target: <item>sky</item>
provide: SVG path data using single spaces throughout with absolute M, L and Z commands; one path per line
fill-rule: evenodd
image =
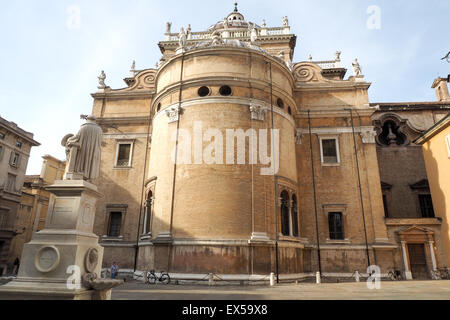
M 128 76 L 131 63 L 136 60 L 136 69 L 153 68 L 161 55 L 157 43 L 163 40 L 167 21 L 171 21 L 173 33 L 191 23 L 193 31 L 203 31 L 229 14 L 234 8 L 234 0 L 193 0 L 187 1 L 163 0 L 16 0 L 3 2 L 0 14 L 0 116 L 19 125 L 23 129 L 32 133 L 41 146 L 33 148 L 26 174 L 40 174 L 43 155 L 49 154 L 61 159 L 65 158 L 61 140 L 67 133 L 76 133 L 83 122 L 78 116 L 91 113 L 93 100 L 90 94 L 97 91 L 98 76 L 103 69 L 107 75 L 106 84 L 114 89 L 125 87 L 123 79 Z M 436 97 L 431 85 L 437 76 L 446 77 L 450 72 L 450 63 L 441 60 L 450 49 L 450 33 L 449 29 L 450 1 L 446 0 L 340 0 L 239 0 L 239 10 L 247 20 L 260 24 L 264 18 L 269 27 L 282 26 L 282 17 L 288 15 L 292 33 L 298 36 L 294 62 L 306 61 L 310 53 L 314 60 L 332 60 L 336 51 L 341 51 L 342 64 L 348 69 L 347 77 L 352 75 L 351 62 L 357 57 L 366 80 L 372 83 L 369 93 L 370 102 L 436 101 Z

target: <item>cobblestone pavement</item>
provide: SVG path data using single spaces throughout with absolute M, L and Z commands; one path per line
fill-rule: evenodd
M 450 281 L 410 281 L 392 282 L 381 282 L 381 290 L 369 290 L 366 283 L 316 284 L 284 284 L 272 288 L 267 286 L 215 286 L 211 287 L 203 285 L 171 285 L 167 286 L 161 285 L 152 285 L 135 282 L 129 282 L 114 290 L 112 296 L 113 300 L 450 300 Z

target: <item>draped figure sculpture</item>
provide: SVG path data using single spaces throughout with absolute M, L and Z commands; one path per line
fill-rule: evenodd
M 70 134 L 65 136 L 62 141 L 62 145 L 66 148 L 66 154 L 67 158 L 66 171 L 64 177 L 65 180 L 83 180 L 90 181 L 99 177 L 100 169 L 102 135 L 102 128 L 95 122 L 96 118 L 92 116 L 82 116 L 82 118 L 86 120 L 86 123 L 82 125 L 77 135 Z

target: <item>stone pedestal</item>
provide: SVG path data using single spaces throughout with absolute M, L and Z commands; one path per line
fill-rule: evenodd
M 55 300 L 62 299 L 87 300 L 111 296 L 105 288 L 103 294 L 83 286 L 82 281 L 83 277 L 88 274 L 101 274 L 101 266 L 103 258 L 103 249 L 98 243 L 98 238 L 93 232 L 96 207 L 96 203 L 100 196 L 95 185 L 82 180 L 66 180 L 59 181 L 47 188 L 52 194 L 45 229 L 33 235 L 32 241 L 25 245 L 23 252 L 17 280 L 0 287 L 0 299 L 48 299 Z

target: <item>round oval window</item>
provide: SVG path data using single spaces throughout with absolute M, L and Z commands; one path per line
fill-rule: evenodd
M 227 86 L 222 86 L 219 90 L 220 95 L 225 96 L 230 96 L 232 94 L 232 90 L 231 87 Z
M 210 89 L 208 87 L 204 86 L 200 88 L 199 87 L 198 94 L 201 98 L 202 97 L 208 96 L 210 93 Z

